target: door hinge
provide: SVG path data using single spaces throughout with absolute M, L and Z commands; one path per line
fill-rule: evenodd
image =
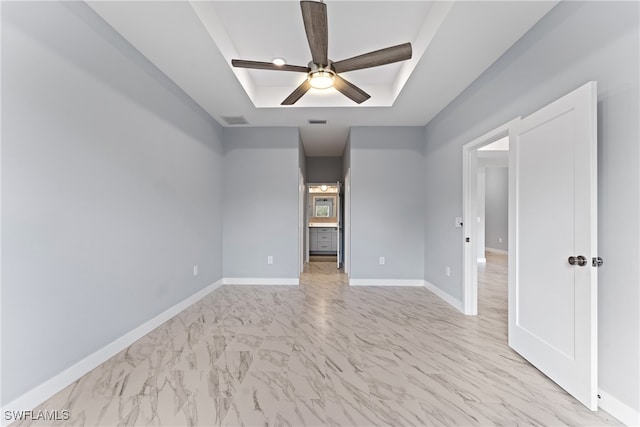
M 465 242 L 470 242 L 470 238 L 468 237 L 466 237 L 465 240 Z
M 595 267 L 601 267 L 603 264 L 603 259 L 600 257 L 593 257 L 592 260 L 592 266 Z

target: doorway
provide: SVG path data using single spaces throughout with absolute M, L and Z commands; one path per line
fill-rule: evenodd
M 332 262 L 337 270 L 342 266 L 343 238 L 342 228 L 343 208 L 343 186 L 339 181 L 332 183 L 318 183 L 308 184 L 306 230 L 308 238 L 306 257 L 309 261 Z
M 508 150 L 509 129 L 521 119 L 517 118 L 464 145 L 463 150 L 463 223 L 465 231 L 463 251 L 464 255 L 463 261 L 464 291 L 464 313 L 468 315 L 478 315 L 478 262 L 486 258 L 485 252 L 486 242 L 485 225 L 485 217 L 486 207 L 484 201 L 486 186 L 482 185 L 481 179 L 486 179 L 486 172 L 487 166 L 495 165 L 508 166 L 508 159 L 505 160 L 505 146 Z M 504 243 L 508 242 L 508 234 L 500 238 Z M 486 148 L 497 148 L 492 150 Z

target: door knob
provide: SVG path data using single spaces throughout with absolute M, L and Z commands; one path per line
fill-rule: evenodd
M 571 255 L 568 259 L 568 263 L 571 265 L 585 266 L 587 264 L 587 260 L 584 256 L 580 255 L 576 257 Z

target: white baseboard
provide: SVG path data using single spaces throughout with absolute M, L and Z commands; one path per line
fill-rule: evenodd
M 598 404 L 599 408 L 607 412 L 616 418 L 624 424 L 628 426 L 640 426 L 640 411 L 635 410 L 616 398 L 599 389 L 598 393 L 600 397 Z
M 486 258 L 477 258 L 477 262 L 480 263 L 485 263 L 487 262 Z
M 425 280 L 424 282 L 424 286 L 443 300 L 464 314 L 464 306 L 463 302 L 453 297 L 449 294 L 441 289 L 437 287 L 433 284 Z
M 190 306 L 197 302 L 222 285 L 222 279 L 197 292 L 122 336 L 43 383 L 37 386 L 20 397 L 5 405 L 1 410 L 2 418 L 0 425 L 5 426 L 9 421 L 4 418 L 5 411 L 31 410 L 57 393 L 84 375 L 112 357 Z
M 224 285 L 299 285 L 299 278 L 223 278 L 222 280 Z
M 499 249 L 486 247 L 485 250 L 487 252 L 501 254 L 508 255 L 508 251 L 506 250 Z
M 423 286 L 423 280 L 411 279 L 349 279 L 349 285 L 352 286 Z

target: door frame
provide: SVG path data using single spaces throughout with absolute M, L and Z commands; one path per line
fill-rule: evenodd
M 307 250 L 305 255 L 306 243 L 305 239 L 306 229 L 306 214 L 305 216 L 306 208 L 306 188 L 304 180 L 304 176 L 301 168 L 299 168 L 299 180 L 298 184 L 299 188 L 299 209 L 298 222 L 299 220 L 298 229 L 298 243 L 299 275 L 303 273 L 304 269 L 304 264 L 307 260 L 308 254 Z
M 343 228 L 344 250 L 343 248 L 344 264 L 344 272 L 348 278 L 350 277 L 351 263 L 351 258 L 350 254 L 351 246 L 351 227 L 350 223 L 351 211 L 351 175 L 350 168 L 348 168 L 344 178 L 344 205 Z
M 463 312 L 467 315 L 478 315 L 478 301 L 477 246 L 476 242 L 478 234 L 477 218 L 478 196 L 477 186 L 478 164 L 477 150 L 483 147 L 509 135 L 512 127 L 521 120 L 519 116 L 464 145 L 462 150 L 463 172 L 463 238 L 462 242 L 463 248 Z

